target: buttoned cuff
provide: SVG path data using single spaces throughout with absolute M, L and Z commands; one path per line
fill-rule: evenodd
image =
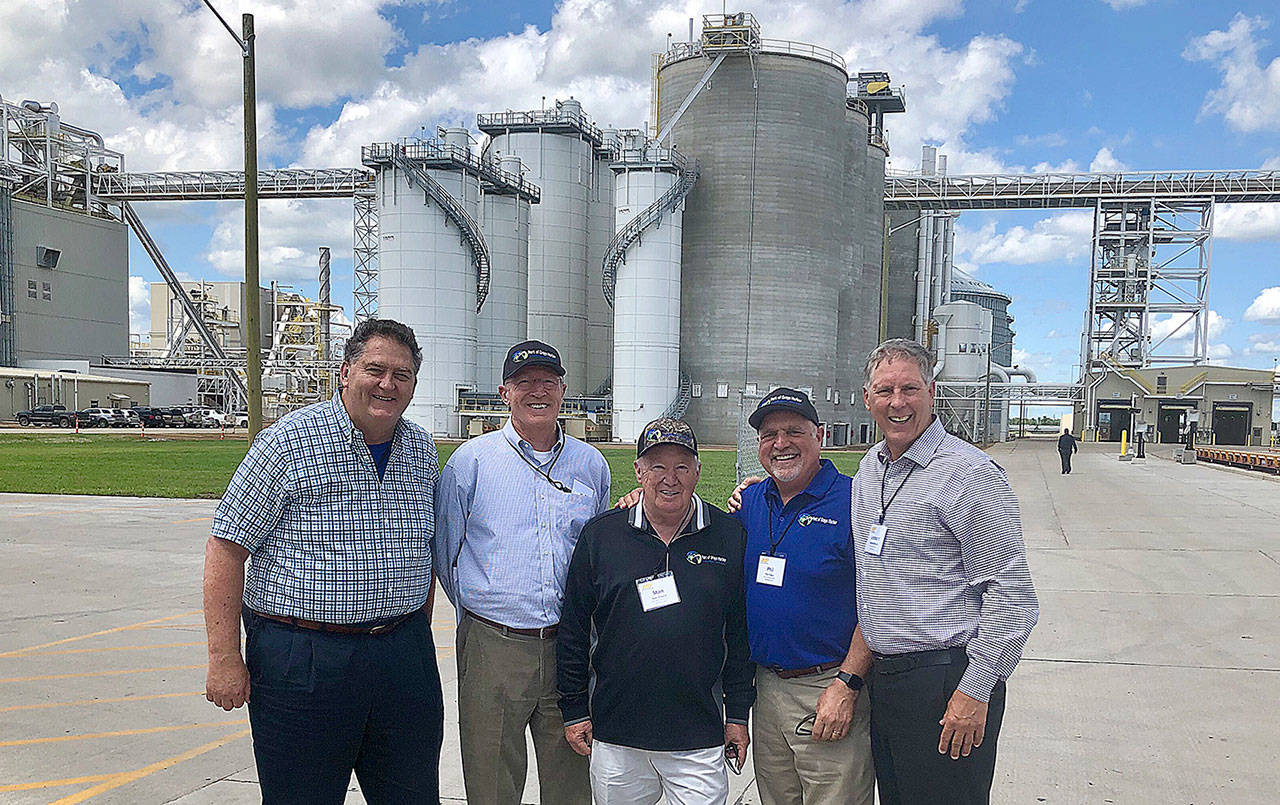
M 969 663 L 956 689 L 979 701 L 987 702 L 995 685 L 1000 681 L 1001 677 L 995 673 L 983 668 L 970 657 Z

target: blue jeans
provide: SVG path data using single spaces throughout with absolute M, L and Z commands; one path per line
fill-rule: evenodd
M 345 635 L 306 630 L 269 620 L 245 610 L 246 658 L 251 680 L 249 713 L 263 802 L 268 805 L 276 803 L 343 804 L 353 770 L 368 803 L 439 803 L 439 757 L 443 731 L 443 701 L 428 612 L 416 613 L 388 635 Z

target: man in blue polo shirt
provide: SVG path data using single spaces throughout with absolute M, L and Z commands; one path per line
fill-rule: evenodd
M 824 431 L 809 397 L 794 389 L 778 388 L 763 398 L 748 421 L 759 433 L 759 459 L 770 478 L 741 490 L 741 507 L 735 514 L 747 529 L 745 572 L 748 636 L 752 659 L 756 664 L 757 703 L 754 718 L 755 771 L 763 805 L 812 805 L 816 803 L 873 804 L 875 779 L 870 746 L 869 704 L 859 691 L 872 659 L 857 627 L 855 592 L 855 552 L 850 529 L 851 479 L 819 456 Z

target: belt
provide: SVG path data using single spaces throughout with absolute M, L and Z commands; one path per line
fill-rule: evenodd
M 558 631 L 558 624 L 539 628 L 520 628 L 512 627 L 487 619 L 468 610 L 464 610 L 465 615 L 481 623 L 496 629 L 505 635 L 514 635 L 547 639 L 555 637 Z
M 880 674 L 897 674 L 925 667 L 959 664 L 967 662 L 967 655 L 965 646 L 887 655 L 874 654 L 873 672 Z
M 371 626 L 359 626 L 313 621 L 290 616 L 283 616 L 253 611 L 255 615 L 264 619 L 288 625 L 297 628 L 327 633 L 351 635 L 385 635 L 391 633 L 410 618 L 425 609 L 425 605 L 418 609 L 395 618 L 390 621 Z
M 799 669 L 790 669 L 770 668 L 779 678 L 786 679 L 804 677 L 818 674 L 840 666 L 842 661 L 834 661 L 822 664 Z

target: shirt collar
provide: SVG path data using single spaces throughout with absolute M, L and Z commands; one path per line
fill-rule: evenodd
M 347 410 L 341 398 L 341 391 L 337 391 L 330 402 L 330 417 L 338 429 L 346 438 L 346 442 L 351 449 L 356 449 L 358 445 L 366 444 L 363 433 L 356 427 Z M 404 420 L 402 416 L 397 424 L 391 440 L 393 446 L 400 441 L 404 426 Z
M 839 474 L 831 461 L 827 459 L 821 459 L 819 469 L 808 485 L 796 497 L 803 495 L 815 499 L 820 499 L 826 494 L 834 483 Z M 764 495 L 782 505 L 777 485 L 773 478 L 767 478 Z
M 509 416 L 502 429 L 503 435 L 512 446 L 526 453 L 530 458 L 534 458 L 536 452 L 531 443 L 521 437 L 514 427 Z M 563 449 L 565 441 L 564 429 L 557 424 L 557 439 L 552 448 L 552 453 L 558 453 Z
M 933 458 L 947 434 L 938 417 L 934 415 L 929 427 L 920 435 L 904 453 L 902 457 L 908 459 L 917 466 L 927 466 Z M 882 440 L 877 456 L 882 464 L 887 464 L 892 461 L 886 445 Z
M 703 502 L 695 492 L 692 496 L 693 514 L 688 523 L 678 536 L 695 533 L 709 526 L 710 517 Z M 653 529 L 643 512 L 643 493 L 641 493 L 640 500 L 628 510 L 628 522 L 635 529 L 648 533 L 652 533 Z

